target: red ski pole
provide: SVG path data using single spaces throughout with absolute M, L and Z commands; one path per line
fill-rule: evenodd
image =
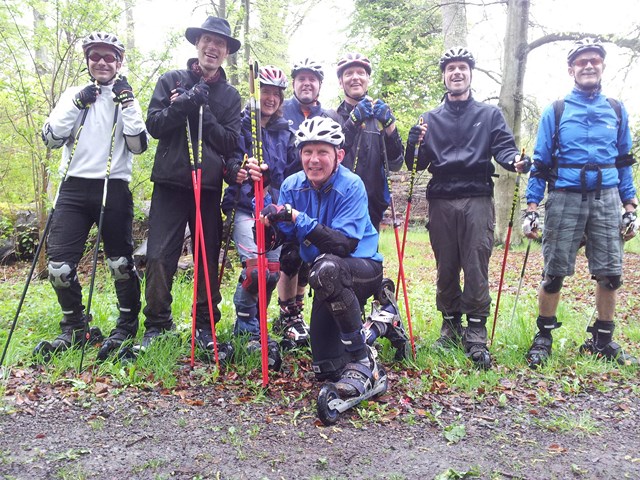
M 384 166 L 390 198 L 391 213 L 392 215 L 395 239 L 398 258 L 399 277 L 402 285 L 405 308 L 413 357 L 415 361 L 416 355 L 416 351 L 413 333 L 408 294 L 407 292 L 406 281 L 403 264 L 403 259 L 401 249 L 398 225 L 396 218 L 394 202 L 390 177 L 390 172 L 385 141 L 384 137 L 385 135 L 384 127 L 381 125 L 380 136 L 382 147 Z
M 401 256 L 404 261 L 405 248 L 411 209 L 413 192 L 417 173 L 417 158 L 419 146 L 416 144 L 413 154 L 412 168 L 410 180 L 410 185 L 407 200 L 407 205 L 403 229 L 403 235 L 401 245 Z M 424 121 L 423 117 L 420 115 L 418 124 L 422 125 Z M 395 296 L 397 301 L 400 289 L 396 288 Z M 400 274 L 399 272 L 396 285 L 400 285 Z
M 519 202 L 519 187 L 521 176 L 518 172 L 516 179 L 513 199 L 511 208 L 510 217 L 507 234 L 505 241 L 505 246 L 498 291 L 491 335 L 491 344 L 493 344 L 494 335 L 499 311 L 499 306 L 503 284 L 506 265 L 510 244 L 510 240 L 512 231 L 515 212 Z M 524 148 L 520 157 L 524 157 L 525 153 Z
M 258 271 L 258 298 L 260 333 L 261 353 L 262 386 L 266 387 L 269 381 L 268 372 L 268 342 L 266 276 L 267 268 L 264 225 L 259 221 L 260 213 L 264 207 L 264 186 L 263 179 L 254 182 L 255 202 L 256 236 Z M 259 75 L 258 63 L 254 62 L 250 67 L 249 78 L 251 123 L 253 147 L 253 153 L 259 165 L 263 164 L 260 116 L 260 91 L 255 84 L 255 80 Z

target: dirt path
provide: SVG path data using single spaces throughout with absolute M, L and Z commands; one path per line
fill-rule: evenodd
M 402 479 L 442 478 L 597 479 L 627 478 L 640 479 L 640 438 L 637 425 L 640 401 L 632 389 L 615 389 L 606 394 L 591 392 L 564 399 L 560 394 L 547 407 L 511 399 L 503 409 L 495 398 L 476 400 L 458 396 L 434 394 L 415 399 L 393 397 L 393 390 L 382 400 L 407 406 L 363 419 L 371 410 L 343 415 L 336 427 L 321 427 L 316 419 L 313 400 L 317 391 L 301 399 L 292 399 L 280 390 L 272 391 L 258 401 L 218 387 L 192 388 L 187 396 L 180 390 L 168 392 L 129 390 L 117 393 L 98 383 L 90 390 L 49 389 L 9 390 L 0 410 L 0 472 L 3 478 L 34 479 L 62 478 L 121 479 L 175 478 L 250 479 Z M 590 421 L 571 431 L 562 432 L 564 426 L 588 412 Z M 445 437 L 445 425 L 451 438 L 464 429 L 462 441 L 451 443 Z

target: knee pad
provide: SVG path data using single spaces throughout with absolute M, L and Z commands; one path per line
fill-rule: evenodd
M 67 289 L 71 287 L 72 282 L 77 282 L 77 277 L 76 264 L 69 262 L 57 262 L 49 261 L 48 266 L 49 280 L 54 289 Z
M 254 295 L 258 293 L 258 258 L 249 258 L 244 263 L 244 267 L 240 275 L 239 281 L 243 289 Z
M 106 263 L 109 268 L 114 281 L 127 281 L 137 276 L 137 272 L 132 257 L 128 256 L 121 256 L 119 257 L 109 257 L 106 259 Z
M 267 266 L 268 266 L 267 274 L 266 279 L 266 286 L 268 294 L 270 294 L 276 286 L 280 277 L 280 262 L 268 262 Z
M 280 268 L 283 273 L 290 277 L 298 273 L 303 263 L 299 251 L 299 246 L 296 244 L 288 243 L 283 246 L 280 256 Z
M 309 278 L 309 285 L 313 288 L 318 300 L 322 302 L 338 298 L 344 289 L 352 286 L 352 280 L 348 272 L 343 269 L 340 263 L 340 258 L 334 255 L 327 254 L 323 254 L 317 257 L 310 271 Z
M 592 277 L 594 278 L 600 286 L 608 290 L 614 291 L 621 287 L 623 283 L 620 275 L 614 276 L 596 275 Z
M 545 292 L 550 294 L 557 293 L 561 290 L 562 286 L 563 286 L 564 276 L 553 276 L 546 274 L 544 274 L 543 280 L 541 285 Z

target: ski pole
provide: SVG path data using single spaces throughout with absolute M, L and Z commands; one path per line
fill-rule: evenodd
M 401 255 L 404 260 L 406 241 L 410 216 L 410 211 L 411 209 L 413 192 L 417 173 L 417 160 L 419 145 L 416 145 L 413 152 L 412 163 L 412 168 L 410 180 L 410 185 L 407 200 L 407 205 L 403 229 L 403 235 L 401 245 Z M 424 122 L 424 118 L 420 115 L 418 124 L 421 126 Z M 398 301 L 399 289 L 396 289 L 395 293 L 396 301 Z M 400 275 L 399 273 L 396 285 L 400 284 Z
M 82 344 L 81 353 L 78 372 L 82 372 L 83 363 L 86 345 L 89 340 L 89 336 L 88 324 L 91 320 L 91 310 L 99 252 L 99 248 L 102 230 L 108 190 L 108 185 L 115 143 L 115 135 L 118 119 L 119 107 L 116 103 L 114 112 L 109 155 L 107 159 L 102 199 L 99 216 L 96 238 L 96 243 L 93 256 L 91 277 L 87 302 L 86 315 L 87 320 L 84 323 L 83 331 L 84 341 Z
M 266 279 L 267 264 L 266 255 L 264 225 L 259 221 L 260 213 L 264 207 L 264 183 L 262 178 L 254 182 L 255 201 L 256 237 L 258 268 L 258 300 L 261 350 L 262 386 L 266 387 L 269 381 L 268 372 L 268 347 L 267 320 L 266 316 L 267 310 Z M 260 166 L 263 161 L 262 150 L 260 94 L 260 88 L 255 86 L 255 80 L 259 75 L 258 61 L 250 65 L 249 78 L 251 123 L 253 155 Z
M 398 228 L 399 226 L 396 219 L 395 208 L 390 176 L 390 171 L 385 140 L 385 131 L 380 121 L 380 138 L 382 145 L 384 167 L 390 199 L 391 212 L 392 216 L 396 247 L 398 258 L 399 277 L 401 281 L 403 292 L 405 308 L 413 357 L 416 358 L 416 350 L 413 333 L 408 294 L 407 292 L 406 281 L 403 264 L 403 258 L 401 254 L 401 248 Z
M 47 217 L 44 228 L 40 236 L 34 256 L 14 317 L 4 346 L 2 355 L 0 358 L 0 367 L 3 365 L 9 345 L 16 327 L 18 318 L 25 300 L 28 289 L 33 275 L 38 262 L 42 247 L 50 229 L 53 216 L 55 211 L 55 207 L 63 185 L 66 178 L 85 122 L 88 114 L 89 108 L 85 108 L 83 112 L 81 120 L 77 131 L 75 137 L 74 143 L 67 161 L 55 196 L 50 210 Z
M 218 283 L 220 286 L 222 283 L 223 276 L 233 231 L 237 207 L 241 196 L 241 185 L 238 185 L 238 189 L 235 194 L 233 206 L 227 222 L 228 224 L 225 242 L 221 264 L 219 268 Z M 241 169 L 245 167 L 247 160 L 247 156 L 246 153 L 244 159 L 241 165 Z
M 507 235 L 505 241 L 505 248 L 501 270 L 501 272 L 495 310 L 494 318 L 491 335 L 491 344 L 493 344 L 495 331 L 499 310 L 499 306 L 507 259 L 510 245 L 510 241 L 515 213 L 517 207 L 519 202 L 519 186 L 521 177 L 521 173 L 517 173 L 512 204 L 508 226 Z M 526 150 L 522 149 L 521 158 L 523 158 Z
M 531 243 L 533 239 L 529 238 L 522 267 L 518 286 L 513 308 L 511 318 L 511 324 L 515 317 L 516 310 L 521 290 L 525 273 L 527 263 L 530 251 Z
M 204 107 L 201 105 L 199 109 L 198 126 L 198 144 L 195 150 L 193 146 L 190 123 L 187 117 L 187 141 L 192 172 L 192 184 L 194 192 L 195 230 L 192 235 L 194 270 L 194 286 L 192 304 L 192 315 L 190 368 L 193 369 L 195 364 L 195 347 L 197 304 L 197 295 L 199 283 L 199 261 L 202 256 L 203 273 L 205 284 L 214 351 L 214 360 L 218 369 L 219 367 L 218 349 L 214 315 L 206 248 L 203 231 L 201 211 L 201 192 L 202 150 L 202 134 L 203 112 Z

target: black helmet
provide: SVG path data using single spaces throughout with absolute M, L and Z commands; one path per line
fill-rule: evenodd
M 123 43 L 119 41 L 115 35 L 104 32 L 92 32 L 83 39 L 82 46 L 83 51 L 86 58 L 90 49 L 95 46 L 101 45 L 113 48 L 118 54 L 121 60 L 124 58 L 125 48 Z
M 453 61 L 463 61 L 468 64 L 470 69 L 475 68 L 475 60 L 472 54 L 464 47 L 454 47 L 444 52 L 440 59 L 439 64 L 441 71 L 444 72 L 447 64 Z
M 588 38 L 581 39 L 575 42 L 571 49 L 569 51 L 567 57 L 568 64 L 571 65 L 577 56 L 582 53 L 590 50 L 595 51 L 604 59 L 606 56 L 606 52 L 604 48 L 601 43 L 597 40 L 592 38 Z

